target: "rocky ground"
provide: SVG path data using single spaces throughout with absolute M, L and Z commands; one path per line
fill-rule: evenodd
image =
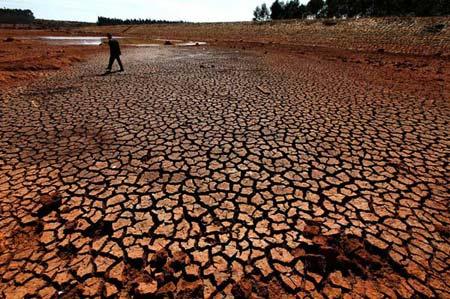
M 233 296 L 237 298 L 367 297 L 376 298 L 449 297 L 449 131 L 450 110 L 445 81 L 416 89 L 404 78 L 382 77 L 370 63 L 353 63 L 315 51 L 316 59 L 307 53 L 245 52 L 241 49 L 222 50 L 204 47 L 180 48 L 160 47 L 127 50 L 124 57 L 127 72 L 101 76 L 106 56 L 97 56 L 68 70 L 25 86 L 2 91 L 0 106 L 0 297 L 11 298 L 131 298 L 204 298 Z M 395 57 L 383 56 L 387 69 L 394 66 Z M 446 66 L 446 62 L 431 60 L 430 65 Z

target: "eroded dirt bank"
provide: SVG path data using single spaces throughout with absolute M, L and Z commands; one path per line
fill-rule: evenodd
M 128 72 L 97 77 L 106 56 L 100 56 L 24 88 L 10 90 L 2 94 L 0 130 L 0 293 L 7 298 L 36 297 L 47 298 L 106 297 L 110 298 L 151 297 L 207 298 L 228 296 L 261 298 L 302 297 L 356 298 L 361 297 L 449 297 L 449 174 L 448 170 L 450 109 L 448 99 L 436 97 L 425 105 L 419 90 L 409 89 L 400 92 L 395 85 L 379 84 L 369 64 L 357 71 L 341 59 L 313 59 L 300 53 L 277 55 L 269 51 L 223 50 L 198 47 L 188 48 L 161 47 L 128 50 L 124 58 Z
M 16 86 L 29 84 L 31 81 L 41 77 L 48 76 L 58 70 L 64 69 L 84 60 L 91 55 L 103 51 L 107 51 L 106 47 L 90 46 L 59 46 L 49 45 L 45 42 L 31 39 L 32 37 L 39 36 L 70 35 L 70 32 L 60 31 L 28 30 L 0 29 L 0 91 Z
M 437 55 L 449 58 L 450 52 L 450 17 L 427 17 L 423 18 L 407 17 L 392 17 L 390 18 L 368 18 L 341 20 L 316 20 L 284 21 L 261 23 L 244 22 L 240 23 L 178 24 L 123 26 L 86 27 L 71 30 L 77 34 L 103 34 L 110 32 L 121 35 L 149 38 L 156 38 L 207 41 L 209 43 L 233 43 L 240 42 L 297 46 L 319 47 L 337 49 L 354 50 L 364 52 L 376 52 L 381 51 L 389 53 L 420 55 Z

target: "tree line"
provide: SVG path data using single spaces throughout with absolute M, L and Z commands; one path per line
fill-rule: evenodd
M 310 0 L 306 5 L 300 4 L 299 0 L 289 0 L 286 2 L 276 0 L 272 4 L 269 9 L 265 3 L 257 7 L 254 11 L 254 20 L 258 21 L 286 19 L 301 19 L 311 15 L 318 17 L 325 17 L 329 18 L 338 17 L 357 17 L 355 16 L 368 17 L 397 16 L 433 16 L 450 15 L 450 0 Z
M 112 18 L 98 16 L 97 25 L 101 26 L 112 25 L 131 25 L 152 24 L 161 24 L 178 23 L 182 23 L 182 21 L 168 21 L 164 20 L 142 19 L 125 19 L 125 20 L 117 18 Z
M 27 9 L 26 10 L 18 9 L 14 9 L 0 8 L 0 23 L 9 24 L 28 24 L 32 23 L 35 19 L 34 15 L 32 11 Z

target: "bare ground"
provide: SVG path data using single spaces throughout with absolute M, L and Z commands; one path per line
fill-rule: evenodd
M 442 56 L 399 54 L 320 47 L 276 45 L 236 41 L 210 47 L 126 49 L 124 56 L 127 72 L 99 77 L 107 56 L 98 54 L 86 62 L 21 87 L 1 92 L 0 151 L 0 294 L 6 298 L 151 297 L 203 298 L 233 296 L 237 298 L 323 297 L 332 298 L 376 298 L 449 297 L 449 164 L 449 141 L 448 60 Z
M 44 42 L 33 40 L 23 40 L 22 37 L 61 35 L 68 35 L 69 33 L 62 31 L 28 30 L 0 29 L 0 91 L 13 86 L 26 85 L 32 80 L 50 75 L 55 71 L 60 70 L 82 61 L 87 57 L 95 53 L 106 50 L 105 48 L 95 47 L 71 46 L 54 46 L 48 45 Z
M 129 50 L 124 57 L 127 73 L 99 76 L 105 56 L 101 56 L 25 88 L 14 89 L 2 94 L 0 138 L 1 252 L 0 260 L 1 292 L 6 298 L 31 297 L 183 297 L 329 297 L 448 297 L 448 166 L 449 142 L 448 138 L 449 102 L 441 98 L 427 106 L 413 93 L 399 92 L 357 75 L 341 61 L 281 58 L 270 54 L 247 54 L 230 50 L 161 47 Z

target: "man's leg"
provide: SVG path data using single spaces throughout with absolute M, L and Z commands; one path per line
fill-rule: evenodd
M 120 69 L 120 71 L 124 71 L 124 69 L 121 61 L 120 56 L 117 56 L 116 58 L 118 62 Z
M 110 56 L 109 61 L 108 68 L 107 66 L 107 71 L 111 71 L 114 60 L 114 57 L 112 56 Z

